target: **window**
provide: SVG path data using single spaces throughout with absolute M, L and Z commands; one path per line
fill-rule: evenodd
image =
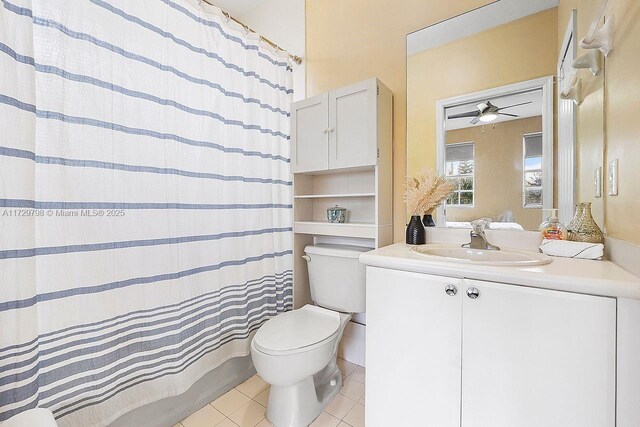
M 542 137 L 541 133 L 523 135 L 523 142 L 524 161 L 523 174 L 523 207 L 528 208 L 541 208 L 543 204 L 543 189 L 542 185 L 543 177 Z
M 447 144 L 446 148 L 445 165 L 445 175 L 450 179 L 456 183 L 456 188 L 446 200 L 446 205 L 456 207 L 474 207 L 474 192 L 475 184 L 474 180 L 475 164 L 475 144 L 471 142 L 467 143 Z

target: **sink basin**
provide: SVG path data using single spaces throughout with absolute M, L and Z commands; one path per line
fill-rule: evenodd
M 475 265 L 505 266 L 522 267 L 541 265 L 551 263 L 552 259 L 546 255 L 531 251 L 508 249 L 503 249 L 498 251 L 492 250 L 483 250 L 464 248 L 457 245 L 447 245 L 432 244 L 411 247 L 411 251 L 417 255 L 437 261 L 445 261 L 463 263 Z

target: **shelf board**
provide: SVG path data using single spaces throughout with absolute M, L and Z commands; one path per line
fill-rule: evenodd
M 311 199 L 332 198 L 348 198 L 371 197 L 375 197 L 375 193 L 351 193 L 349 194 L 320 194 L 298 195 L 293 196 L 296 199 Z
M 344 174 L 358 172 L 362 172 L 375 171 L 377 165 L 371 165 L 365 166 L 352 167 L 337 169 L 327 169 L 315 171 L 303 172 L 294 172 L 294 174 L 299 175 L 307 175 L 309 176 L 334 174 Z
M 294 232 L 301 234 L 321 235 L 328 236 L 348 237 L 367 238 L 376 239 L 377 227 L 374 223 L 333 223 L 317 221 L 294 221 Z

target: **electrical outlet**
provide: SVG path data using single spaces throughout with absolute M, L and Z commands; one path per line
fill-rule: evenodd
M 598 198 L 602 197 L 602 167 L 599 167 L 595 169 L 594 178 L 594 198 Z
M 613 196 L 618 196 L 618 159 L 614 159 L 609 162 L 608 167 L 608 195 Z

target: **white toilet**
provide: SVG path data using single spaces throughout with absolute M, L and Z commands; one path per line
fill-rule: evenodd
M 338 392 L 342 386 L 342 376 L 336 364 L 338 346 L 345 327 L 353 313 L 365 312 L 365 268 L 358 260 L 359 255 L 370 249 L 341 245 L 314 245 L 305 248 L 311 294 L 311 298 L 317 306 L 307 305 L 299 309 L 284 313 L 269 320 L 258 330 L 251 343 L 251 355 L 257 372 L 271 386 L 266 417 L 277 427 L 302 427 L 310 424 Z

